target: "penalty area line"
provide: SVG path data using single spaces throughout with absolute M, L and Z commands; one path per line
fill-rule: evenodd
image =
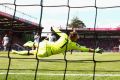
M 63 76 L 64 74 L 60 74 L 52 73 L 37 73 L 37 75 L 41 75 L 54 76 Z M 65 74 L 66 76 L 93 76 L 93 74 Z M 14 74 L 19 75 L 35 75 L 35 73 L 8 73 L 10 75 L 16 75 Z M 120 74 L 95 74 L 95 76 L 120 76 Z M 2 73 L 0 73 L 0 75 L 2 75 L 7 74 L 4 72 Z

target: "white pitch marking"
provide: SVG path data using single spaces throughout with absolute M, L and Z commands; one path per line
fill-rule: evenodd
M 64 74 L 60 74 L 48 73 L 37 73 L 37 75 L 42 75 L 55 76 L 63 76 Z M 93 76 L 93 74 L 65 74 L 67 76 Z M 95 74 L 95 76 L 120 76 L 120 74 Z M 14 74 L 19 75 L 35 75 L 35 73 L 9 73 L 11 75 L 13 74 L 16 75 Z M 0 73 L 0 75 L 7 74 L 4 72 L 2 73 Z

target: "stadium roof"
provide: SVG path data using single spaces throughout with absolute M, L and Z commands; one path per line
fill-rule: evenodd
M 120 27 L 116 27 L 118 28 L 76 28 L 77 31 L 120 31 Z M 68 30 L 72 30 L 72 28 L 67 28 L 67 29 Z M 59 29 L 64 30 L 66 30 L 66 29 L 62 28 Z
M 79 34 L 93 35 L 96 34 L 101 35 L 118 35 L 119 37 L 120 33 L 120 27 L 116 28 L 76 28 L 76 31 L 80 33 Z M 67 28 L 68 33 L 70 31 L 72 31 L 72 28 Z M 61 28 L 61 30 L 66 32 L 66 29 Z M 97 33 L 95 33 L 95 32 L 96 32 Z
M 88 28 L 88 30 L 92 31 L 96 30 L 97 31 L 120 31 L 120 27 L 116 28 Z
M 31 30 L 38 29 L 42 30 L 44 28 L 40 26 L 40 28 L 38 24 L 25 19 L 18 17 L 15 16 L 14 18 L 14 16 L 7 13 L 3 12 L 0 11 L 0 29 L 12 29 L 10 28 L 17 30 Z

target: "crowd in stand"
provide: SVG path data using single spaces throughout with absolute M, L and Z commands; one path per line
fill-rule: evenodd
M 104 49 L 104 51 L 109 51 L 107 52 L 114 51 L 119 51 L 119 46 L 120 44 L 119 39 L 115 38 L 116 39 L 112 38 L 107 38 L 99 39 L 89 38 L 85 38 L 83 39 L 79 39 L 78 43 L 83 44 L 81 45 L 86 45 L 88 47 L 93 47 L 91 48 L 99 47 Z

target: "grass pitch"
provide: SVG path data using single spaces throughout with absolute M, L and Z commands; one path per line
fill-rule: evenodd
M 109 52 L 109 53 L 98 54 L 96 53 L 94 57 L 93 54 L 89 53 L 74 52 L 71 54 L 68 52 L 66 56 L 67 62 L 67 66 L 65 80 L 93 80 L 93 74 L 95 69 L 95 75 L 94 79 L 97 80 L 119 80 L 120 78 L 120 53 Z M 0 52 L 0 80 L 6 80 L 6 74 L 8 70 L 9 60 L 10 62 L 10 67 L 9 74 L 7 78 L 7 80 L 34 80 L 35 76 L 35 72 L 37 67 L 37 61 L 36 56 L 32 55 L 26 55 L 10 54 L 8 59 L 8 52 Z M 54 55 L 47 58 L 43 58 L 39 60 L 39 64 L 37 72 L 36 80 L 63 80 L 63 78 L 66 66 L 66 63 L 64 59 L 64 55 L 62 54 L 57 54 L 59 55 Z

